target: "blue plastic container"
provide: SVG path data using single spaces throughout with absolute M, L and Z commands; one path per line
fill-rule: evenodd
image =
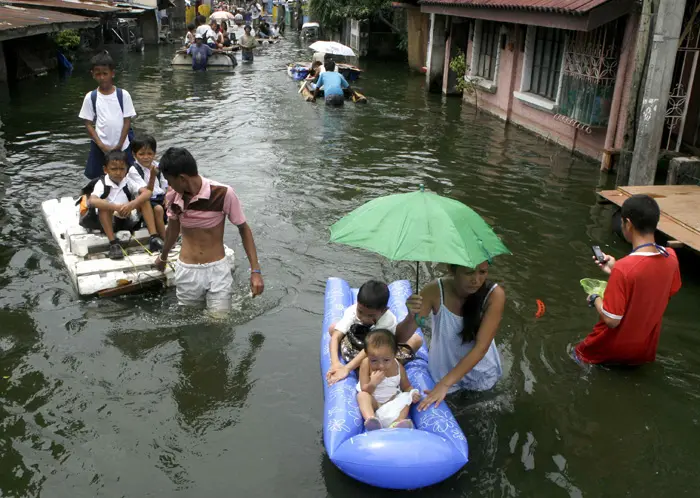
M 343 280 L 336 278 L 328 278 L 325 296 L 325 312 L 321 336 L 321 353 L 320 357 L 322 380 L 324 391 L 324 444 L 330 459 L 341 471 L 358 480 L 377 487 L 396 489 L 413 489 L 428 486 L 444 480 L 460 470 L 468 461 L 468 446 L 466 438 L 447 405 L 443 403 L 437 408 L 432 407 L 423 412 L 418 412 L 415 404 L 411 409 L 410 416 L 417 429 L 387 429 L 365 432 L 363 421 L 356 399 L 357 376 L 352 372 L 346 379 L 328 387 L 325 377 L 330 365 L 330 325 L 340 320 L 346 308 L 355 302 L 358 289 L 353 289 Z M 424 345 L 418 352 L 415 359 L 405 366 L 411 384 L 422 392 L 435 386 L 427 367 L 427 351 Z M 408 312 L 404 302 L 411 294 L 410 282 L 403 280 L 389 284 L 390 294 L 389 307 L 401 322 Z
M 309 73 L 309 68 L 304 66 L 295 65 L 289 68 L 289 73 L 292 78 L 296 81 L 300 81 L 306 79 Z

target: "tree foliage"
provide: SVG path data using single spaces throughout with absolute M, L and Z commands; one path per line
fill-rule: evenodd
M 471 95 L 476 93 L 476 86 L 473 80 L 469 80 L 465 78 L 470 68 L 466 61 L 466 55 L 459 48 L 456 55 L 450 60 L 449 67 L 455 73 L 457 80 L 456 87 L 458 91 L 466 92 L 467 94 Z
M 81 40 L 80 35 L 78 31 L 68 29 L 70 30 L 64 30 L 58 33 L 55 38 L 56 43 L 59 47 L 65 51 L 69 51 L 77 49 L 80 45 Z
M 379 14 L 383 8 L 391 7 L 391 0 L 310 0 L 309 7 L 314 18 L 319 21 L 324 29 L 337 29 L 345 19 L 351 18 L 360 20 L 367 19 Z

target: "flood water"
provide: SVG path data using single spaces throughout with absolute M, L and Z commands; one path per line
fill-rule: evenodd
M 697 463 L 700 438 L 700 339 L 697 326 L 700 279 L 689 271 L 698 259 L 683 257 L 684 287 L 668 308 L 656 363 L 638 369 L 583 371 L 567 357 L 566 346 L 581 339 L 595 323 L 578 280 L 599 275 L 589 258 L 592 242 L 619 257 L 630 249 L 609 231 L 610 207 L 597 205 L 598 165 L 570 157 L 566 151 L 460 104 L 460 100 L 424 93 L 423 80 L 398 63 L 369 63 L 359 87 L 370 99 L 369 105 L 329 109 L 302 101 L 283 66 L 309 54 L 290 40 L 232 74 L 172 71 L 170 47 L 118 56 L 118 85 L 130 90 L 139 115 L 134 127 L 155 134 L 161 151 L 174 144 L 190 148 L 205 175 L 236 187 L 257 242 L 267 290 L 260 299 L 247 299 L 248 266 L 236 230 L 228 226 L 225 241 L 237 251 L 237 300 L 229 319 L 220 322 L 177 308 L 174 290 L 98 301 L 77 299 L 55 243 L 40 215 L 41 200 L 78 193 L 89 140 L 77 116 L 84 94 L 95 86 L 83 65 L 66 81 L 53 74 L 0 92 L 0 130 L 7 156 L 0 177 L 0 495 L 60 497 L 129 496 L 374 497 L 398 495 L 365 486 L 340 473 L 326 457 L 322 441 L 322 395 L 318 352 L 325 279 L 340 275 L 356 286 L 373 276 L 384 279 L 415 278 L 412 264 L 392 263 L 370 253 L 328 243 L 330 225 L 352 209 L 377 196 L 416 189 L 418 185 L 465 202 L 487 219 L 514 254 L 497 258 L 489 276 L 505 287 L 509 303 L 497 338 L 506 373 L 492 393 L 461 393 L 449 401 L 470 444 L 470 462 L 455 476 L 435 487 L 410 493 L 417 497 L 508 497 L 521 496 L 622 497 L 692 496 L 700 485 Z M 546 315 L 535 320 L 536 298 L 546 303 Z M 440 270 L 424 266 L 422 281 Z

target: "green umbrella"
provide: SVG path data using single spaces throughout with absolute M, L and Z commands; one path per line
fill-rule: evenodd
M 497 255 L 510 253 L 491 228 L 478 214 L 461 202 L 424 191 L 422 184 L 420 191 L 386 196 L 375 199 L 361 206 L 331 226 L 331 241 L 365 249 L 378 253 L 392 260 L 406 260 L 419 261 L 453 264 L 473 268 Z M 418 266 L 415 286 L 418 291 Z

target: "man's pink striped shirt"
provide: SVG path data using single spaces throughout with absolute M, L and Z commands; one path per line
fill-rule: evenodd
M 179 220 L 183 228 L 214 228 L 223 222 L 225 215 L 234 225 L 242 225 L 246 220 L 240 202 L 232 187 L 201 177 L 202 185 L 199 192 L 191 198 L 186 207 L 182 196 L 171 188 L 165 193 L 168 219 Z

